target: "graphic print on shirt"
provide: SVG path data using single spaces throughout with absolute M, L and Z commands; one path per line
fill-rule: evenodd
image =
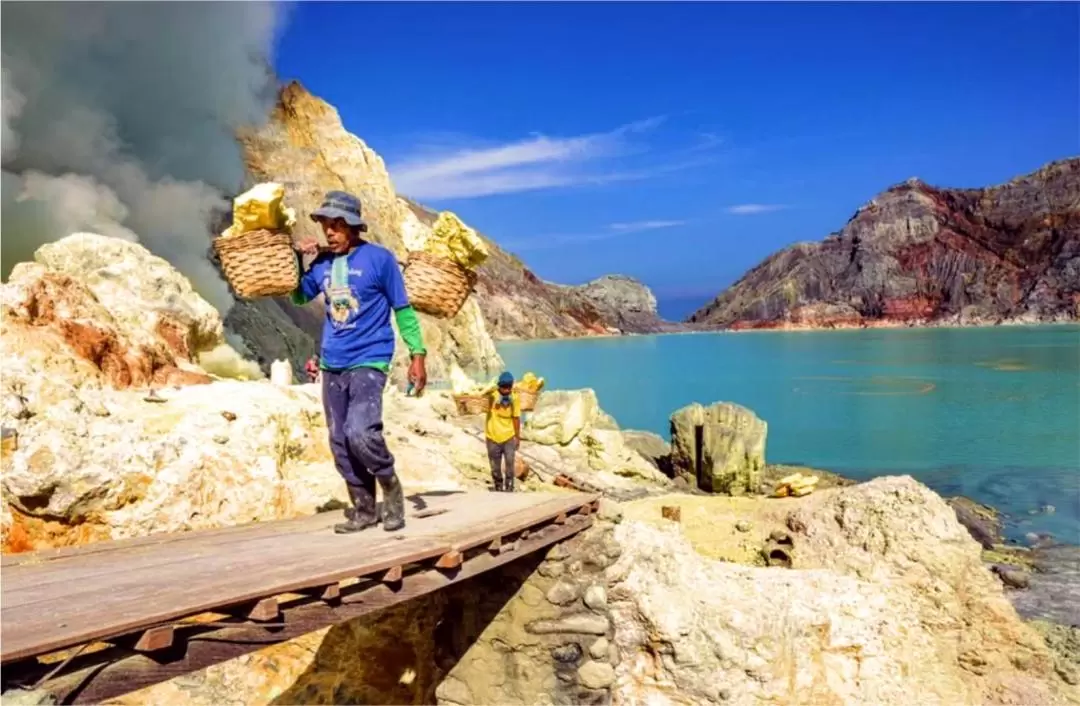
M 323 286 L 326 295 L 329 317 L 334 328 L 338 330 L 353 328 L 360 311 L 360 304 L 348 282 L 348 275 L 353 274 L 358 277 L 362 275 L 363 271 L 359 269 L 349 269 L 346 255 L 335 259 L 332 265 L 330 277 L 324 278 Z

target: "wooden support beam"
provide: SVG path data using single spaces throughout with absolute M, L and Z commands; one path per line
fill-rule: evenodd
M 567 517 L 566 513 L 559 513 L 554 520 L 554 523 L 559 525 L 563 524 L 567 521 Z
M 174 626 L 168 625 L 151 628 L 143 632 L 134 644 L 133 649 L 139 652 L 149 652 L 164 649 L 173 645 L 175 632 Z
M 488 551 L 494 554 L 499 554 L 502 550 L 502 541 L 501 537 L 497 537 L 490 543 L 488 547 Z
M 248 619 L 255 621 L 260 621 L 264 622 L 272 620 L 278 617 L 280 613 L 280 606 L 276 597 L 268 597 L 255 602 L 242 616 Z
M 460 567 L 463 562 L 463 556 L 461 552 L 456 550 L 451 550 L 440 557 L 435 564 L 436 568 L 443 569 L 454 569 Z
M 156 661 L 140 655 L 128 657 L 129 652 L 108 650 L 77 658 L 58 675 L 40 686 L 63 703 L 102 703 L 123 694 L 214 665 L 270 645 L 275 644 L 403 602 L 465 580 L 517 559 L 519 555 L 511 552 L 480 552 L 462 562 L 458 571 L 449 573 L 430 569 L 404 575 L 399 589 L 370 581 L 343 588 L 340 603 L 311 602 L 304 605 L 290 606 L 282 610 L 282 628 L 274 629 L 251 623 L 224 628 L 206 629 L 193 622 L 176 636 L 181 639 L 199 636 L 187 641 L 183 655 L 172 661 Z M 523 555 L 542 549 L 583 530 L 593 523 L 589 518 L 573 517 L 551 534 L 515 542 Z M 19 683 L 32 683 L 46 674 L 54 665 L 44 665 L 29 660 L 5 665 L 5 678 L 18 678 Z
M 384 583 L 396 583 L 401 581 L 403 577 L 403 566 L 394 566 L 386 571 L 381 580 Z
M 327 601 L 337 600 L 340 596 L 340 582 L 327 585 L 314 587 L 300 591 L 300 593 L 320 600 Z

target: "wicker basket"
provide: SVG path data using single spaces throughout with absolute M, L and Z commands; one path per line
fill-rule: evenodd
M 286 295 L 294 291 L 299 283 L 300 271 L 290 236 L 285 233 L 263 230 L 257 230 L 234 236 L 214 239 L 214 245 L 226 278 L 237 295 L 246 299 Z
M 535 409 L 539 395 L 542 390 L 542 387 L 534 391 L 519 386 L 515 386 L 515 392 L 517 393 L 522 411 L 532 411 Z
M 483 414 L 487 413 L 491 406 L 491 396 L 487 394 L 483 395 L 452 395 L 457 408 L 458 414 L 463 416 Z
M 409 252 L 404 271 L 404 281 L 410 302 L 416 310 L 441 318 L 450 318 L 456 315 L 464 304 L 476 282 L 475 273 L 449 260 L 431 255 L 421 251 Z

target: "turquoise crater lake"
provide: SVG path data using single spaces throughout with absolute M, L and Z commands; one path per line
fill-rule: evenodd
M 943 495 L 962 494 L 1008 513 L 1008 535 L 1017 539 L 1029 532 L 1050 532 L 1060 541 L 1080 543 L 1080 327 L 1070 326 L 850 330 L 844 331 L 722 333 L 503 343 L 498 347 L 510 370 L 519 375 L 530 369 L 545 378 L 552 389 L 594 388 L 604 409 L 624 428 L 649 430 L 668 436 L 668 414 L 691 402 L 732 401 L 750 408 L 768 422 L 767 461 L 803 464 L 862 479 L 891 474 L 910 474 Z M 1055 506 L 1052 515 L 1037 511 L 1045 505 Z

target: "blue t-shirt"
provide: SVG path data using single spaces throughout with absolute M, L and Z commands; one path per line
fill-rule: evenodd
M 299 292 L 305 301 L 310 301 L 322 293 L 325 299 L 326 319 L 322 333 L 321 356 L 322 367 L 332 370 L 341 370 L 374 363 L 391 363 L 396 338 L 390 321 L 391 311 L 409 307 L 409 302 L 400 268 L 392 252 L 376 243 L 363 242 L 346 256 L 347 270 L 341 269 L 342 275 L 347 275 L 347 286 L 336 290 L 332 278 L 333 263 L 337 256 L 330 254 L 321 254 L 300 280 Z

